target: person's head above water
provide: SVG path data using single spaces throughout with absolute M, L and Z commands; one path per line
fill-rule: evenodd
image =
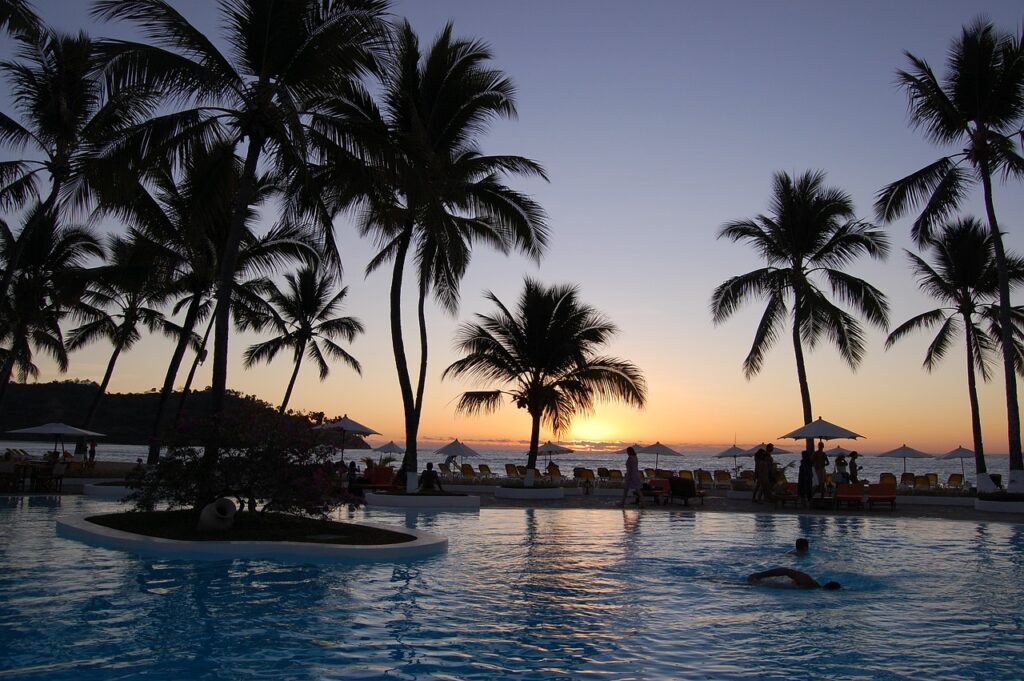
M 806 553 L 809 549 L 809 541 L 805 538 L 798 538 L 795 543 L 795 552 L 799 554 Z

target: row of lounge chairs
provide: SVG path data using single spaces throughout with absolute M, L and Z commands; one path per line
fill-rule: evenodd
M 38 464 L 29 465 L 23 461 L 8 460 L 0 462 L 0 490 L 9 491 L 24 491 L 27 483 L 29 491 L 61 493 L 63 480 L 67 467 L 66 463 Z

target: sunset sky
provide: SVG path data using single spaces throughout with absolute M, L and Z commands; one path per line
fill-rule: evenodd
M 851 193 L 859 217 L 871 218 L 876 191 L 950 151 L 933 147 L 907 125 L 906 97 L 895 85 L 895 70 L 905 66 L 904 49 L 928 60 L 941 75 L 950 40 L 976 15 L 983 12 L 1003 30 L 1018 31 L 1024 16 L 1019 0 L 962 2 L 950 0 L 882 3 L 748 2 L 444 1 L 395 3 L 394 14 L 407 17 L 426 44 L 449 19 L 458 35 L 485 39 L 493 49 L 496 64 L 518 84 L 519 120 L 498 122 L 483 140 L 485 152 L 526 155 L 545 165 L 551 182 L 511 180 L 510 185 L 533 195 L 548 212 L 552 241 L 541 264 L 478 249 L 462 286 L 462 307 L 457 319 L 429 309 L 431 355 L 420 439 L 427 444 L 456 437 L 474 443 L 525 441 L 530 434 L 527 414 L 508 405 L 494 416 L 457 416 L 454 401 L 470 384 L 439 381 L 442 370 L 456 358 L 451 345 L 456 325 L 492 307 L 482 299 L 485 289 L 512 305 L 526 275 L 551 283 L 577 283 L 585 301 L 607 314 L 621 329 L 608 353 L 639 364 L 649 382 L 649 406 L 642 412 L 611 404 L 576 422 L 563 440 L 660 441 L 688 449 L 770 440 L 802 424 L 792 345 L 786 336 L 768 356 L 763 372 L 748 382 L 741 371 L 762 307 L 755 303 L 721 326 L 712 325 L 708 303 L 713 289 L 726 279 L 761 265 L 750 248 L 714 238 L 723 222 L 767 212 L 772 173 L 823 169 L 827 183 Z M 934 374 L 920 367 L 931 335 L 914 336 L 885 352 L 885 332 L 869 329 L 868 355 L 855 373 L 824 343 L 807 355 L 814 413 L 863 434 L 862 451 L 880 451 L 906 444 L 938 453 L 971 442 L 963 350 L 958 345 Z M 361 318 L 368 332 L 349 347 L 363 365 L 362 377 L 338 364 L 322 384 L 310 365 L 301 374 L 290 405 L 296 409 L 345 413 L 383 433 L 373 443 L 404 439 L 402 410 L 387 323 L 389 270 L 362 276 L 373 249 L 342 217 L 335 224 L 350 292 L 344 313 Z M 908 218 L 888 227 L 893 249 L 887 262 L 858 262 L 850 269 L 889 295 L 892 327 L 936 305 L 917 291 L 902 249 L 911 247 Z M 289 355 L 246 372 L 240 352 L 257 338 L 234 334 L 228 386 L 279 404 L 291 371 Z M 161 383 L 171 345 L 152 336 L 120 360 L 110 391 L 146 391 Z M 128 26 L 97 25 L 88 18 L 86 2 L 35 2 L 45 19 L 63 30 L 132 37 Z M 1004 453 L 1007 447 L 1002 378 L 1000 369 L 980 394 L 987 451 Z M 1010 249 L 1023 250 L 1024 186 L 1013 182 L 996 186 L 996 207 Z M 100 379 L 111 348 L 101 344 L 72 354 L 69 377 Z M 214 37 L 218 19 L 207 1 L 171 2 Z M 980 187 L 965 212 L 981 216 Z M 59 378 L 52 365 L 43 361 L 41 381 Z

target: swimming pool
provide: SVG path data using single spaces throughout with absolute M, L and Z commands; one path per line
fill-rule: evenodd
M 0 678 L 88 679 L 92 678 L 459 679 L 714 678 L 1014 679 L 1024 662 L 1024 525 L 910 519 L 639 511 L 487 509 L 479 514 L 408 515 L 377 511 L 351 514 L 447 534 L 449 553 L 414 562 L 335 565 L 289 565 L 263 561 L 193 562 L 144 559 L 56 537 L 53 519 L 64 514 L 112 510 L 117 505 L 81 497 L 0 499 Z M 746 573 L 778 564 L 795 566 L 819 578 L 838 580 L 849 588 L 835 592 L 749 587 L 741 582 Z M 812 555 L 800 558 L 782 555 L 799 535 L 811 538 Z

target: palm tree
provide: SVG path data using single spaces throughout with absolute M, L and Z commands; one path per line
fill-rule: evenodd
M 1010 283 L 1007 258 L 993 202 L 992 179 L 997 173 L 1016 178 L 1024 177 L 1024 158 L 1017 152 L 1015 139 L 1020 134 L 1024 109 L 1024 54 L 1020 38 L 995 30 L 991 23 L 979 17 L 954 41 L 948 53 L 946 77 L 940 82 L 927 62 L 906 51 L 911 70 L 898 72 L 899 82 L 908 95 L 912 128 L 923 128 L 926 138 L 939 145 L 953 147 L 956 151 L 885 187 L 879 192 L 875 206 L 879 219 L 892 222 L 923 203 L 922 211 L 913 224 L 912 235 L 919 244 L 926 244 L 934 229 L 956 212 L 974 182 L 981 182 L 998 277 L 1003 362 L 1006 393 L 1010 471 L 1024 471 L 1013 349 Z
M 257 328 L 272 327 L 279 335 L 263 342 L 249 346 L 244 355 L 246 369 L 260 362 L 271 362 L 281 350 L 292 349 L 294 368 L 278 413 L 285 414 L 304 355 L 308 355 L 318 368 L 321 382 L 329 376 L 329 366 L 325 356 L 342 361 L 361 375 L 360 363 L 334 341 L 340 338 L 350 342 L 364 330 L 360 321 L 354 317 L 336 316 L 348 292 L 347 286 L 334 293 L 335 276 L 306 265 L 297 272 L 284 275 L 287 287 L 283 292 L 276 284 L 268 280 L 265 285 L 265 291 L 272 313 L 260 315 L 255 323 Z
M 151 332 L 161 332 L 172 336 L 178 334 L 180 329 L 166 320 L 162 312 L 152 306 L 161 304 L 167 296 L 167 291 L 156 269 L 157 263 L 151 250 L 147 249 L 145 242 L 131 241 L 119 236 L 111 236 L 108 240 L 108 264 L 90 271 L 92 280 L 74 314 L 84 322 L 68 334 L 66 344 L 67 350 L 76 350 L 102 338 L 109 340 L 113 347 L 103 378 L 87 412 L 81 427 L 86 429 L 90 427 L 97 408 L 108 386 L 118 359 L 122 353 L 130 351 L 142 337 L 139 326 L 143 325 Z
M 26 215 L 24 224 L 34 223 L 35 229 L 29 234 L 23 229 L 16 238 L 6 224 L 0 223 L 0 239 L 4 264 L 21 241 L 22 267 L 13 279 L 9 293 L 2 301 L 4 312 L 0 325 L 0 342 L 6 347 L 0 348 L 0 404 L 14 372 L 21 381 L 38 375 L 38 368 L 33 364 L 34 350 L 50 355 L 61 372 L 67 371 L 68 363 L 60 322 L 78 302 L 86 281 L 85 266 L 90 259 L 103 256 L 102 247 L 88 230 L 80 227 L 61 225 L 50 215 L 44 220 L 37 213 L 45 209 L 37 203 Z
M 132 21 L 140 27 L 148 43 L 107 40 L 104 44 L 105 72 L 115 88 L 143 84 L 163 92 L 167 102 L 189 101 L 195 105 L 156 117 L 122 142 L 133 157 L 147 157 L 150 150 L 179 157 L 196 139 L 225 138 L 233 148 L 246 142 L 245 159 L 220 264 L 216 294 L 211 414 L 216 424 L 222 414 L 226 387 L 231 300 L 235 280 L 237 256 L 249 207 L 255 196 L 257 168 L 264 157 L 283 174 L 300 180 L 306 176 L 313 151 L 310 124 L 328 94 L 351 83 L 375 66 L 376 52 L 388 33 L 383 17 L 388 4 L 380 0 L 220 0 L 225 39 L 232 50 L 226 55 L 164 0 L 99 0 L 92 11 L 99 18 Z M 203 457 L 204 467 L 211 468 L 218 457 L 218 436 L 216 427 Z M 334 254 L 330 221 L 323 220 L 321 226 Z M 305 210 L 323 215 L 307 193 Z
M 542 167 L 530 159 L 508 155 L 483 155 L 477 140 L 494 118 L 516 116 L 514 84 L 501 72 L 487 66 L 492 57 L 489 47 L 478 41 L 453 38 L 451 24 L 445 27 L 424 55 L 417 36 L 407 22 L 401 26 L 381 82 L 381 109 L 364 90 L 332 102 L 336 128 L 323 128 L 322 134 L 332 140 L 346 136 L 359 142 L 358 152 L 329 153 L 324 182 L 334 186 L 339 206 L 356 199 L 365 206 L 360 228 L 362 235 L 372 235 L 380 249 L 366 270 L 372 271 L 389 261 L 393 263 L 390 297 L 392 343 L 405 415 L 406 453 L 402 468 L 413 473 L 417 470 L 417 438 L 424 393 L 428 353 L 425 300 L 431 293 L 447 312 L 454 313 L 458 308 L 460 282 L 469 264 L 473 245 L 481 242 L 506 253 L 515 248 L 538 261 L 548 238 L 543 210 L 531 198 L 504 185 L 504 174 L 545 177 Z M 418 380 L 414 390 L 402 329 L 401 296 L 406 261 L 411 252 L 415 259 L 418 290 L 417 312 L 420 347 Z M 370 161 L 367 167 L 359 168 L 363 159 Z
M 975 371 L 979 371 L 984 381 L 989 379 L 989 357 L 1000 340 L 999 335 L 981 327 L 980 320 L 986 317 L 995 322 L 998 294 L 998 277 L 993 255 L 993 245 L 985 227 L 974 218 L 966 218 L 947 225 L 926 244 L 934 257 L 934 266 L 907 250 L 907 255 L 921 289 L 946 305 L 913 317 L 892 331 L 886 342 L 887 349 L 911 332 L 940 326 L 925 355 L 924 366 L 930 372 L 946 354 L 955 334 L 963 328 L 967 359 L 967 378 L 975 456 L 976 472 L 980 474 L 987 471 L 984 453 Z M 1009 263 L 1012 283 L 1017 284 L 1024 280 L 1024 261 L 1011 256 Z M 1024 308 L 1018 307 L 1014 310 L 1017 319 L 1024 315 Z M 1018 341 L 1015 355 L 1024 351 Z
M 31 36 L 37 33 L 41 27 L 40 20 L 27 0 L 0 0 L 0 29 L 14 36 Z
M 717 325 L 729 318 L 743 303 L 758 298 L 768 301 L 743 366 L 747 379 L 759 373 L 766 354 L 778 338 L 788 314 L 791 318 L 791 328 L 804 421 L 808 424 L 813 419 L 810 393 L 804 359 L 804 343 L 813 348 L 823 337 L 834 345 L 849 366 L 855 370 L 865 353 L 864 334 L 856 318 L 830 301 L 815 279 L 823 279 L 837 298 L 851 305 L 871 323 L 883 329 L 887 326 L 888 305 L 884 294 L 866 282 L 847 273 L 846 266 L 863 254 L 880 260 L 888 254 L 888 237 L 871 224 L 855 219 L 851 197 L 838 189 L 824 186 L 824 173 L 810 170 L 794 180 L 785 171 L 774 174 L 771 214 L 727 223 L 719 230 L 718 238 L 747 242 L 766 260 L 765 267 L 729 279 L 714 290 L 711 303 L 713 319 Z
M 168 422 L 168 407 L 178 372 L 190 344 L 195 345 L 196 357 L 180 401 L 179 412 L 183 406 L 198 363 L 207 354 L 205 349 L 210 331 L 208 326 L 200 344 L 195 343 L 195 326 L 210 316 L 226 235 L 230 225 L 243 163 L 226 143 L 194 149 L 178 172 L 165 160 L 152 167 L 129 191 L 115 191 L 109 196 L 101 192 L 99 214 L 116 217 L 134 231 L 136 238 L 148 242 L 166 274 L 168 295 L 177 299 L 172 311 L 175 316 L 184 312 L 180 333 L 165 375 L 151 432 L 149 463 L 155 463 L 159 456 L 160 440 Z M 295 260 L 315 260 L 320 244 L 306 226 L 280 222 L 259 238 L 253 232 L 259 216 L 256 209 L 279 194 L 279 184 L 271 175 L 259 174 L 255 184 L 255 196 L 249 208 L 236 265 L 236 298 L 252 299 L 260 293 L 246 286 L 246 281 L 273 273 L 278 267 Z
M 646 403 L 646 383 L 639 368 L 627 361 L 597 354 L 617 331 L 617 327 L 592 307 L 583 303 L 575 286 L 546 286 L 527 278 L 515 311 L 511 311 L 491 292 L 485 296 L 499 308 L 494 315 L 477 315 L 477 323 L 465 323 L 459 328 L 457 346 L 466 355 L 445 369 L 443 377 L 467 376 L 486 382 L 503 384 L 504 389 L 464 392 L 456 409 L 469 414 L 494 411 L 507 395 L 519 409 L 526 409 L 531 418 L 530 446 L 527 467 L 533 469 L 536 465 L 541 423 L 547 423 L 557 435 L 566 431 L 575 415 L 591 413 L 596 399 L 616 399 L 641 409 Z
M 95 75 L 97 45 L 84 33 L 65 35 L 37 25 L 29 31 L 24 20 L 24 3 L 10 3 L 0 11 L 0 21 L 8 11 L 10 19 L 23 27 L 16 34 L 20 47 L 17 60 L 0 62 L 0 72 L 9 83 L 12 103 L 21 121 L 0 112 L 0 144 L 18 149 L 29 149 L 29 158 L 0 162 L 0 209 L 17 210 L 31 199 L 42 200 L 42 210 L 32 212 L 37 218 L 24 224 L 23 231 L 30 233 L 50 217 L 61 218 L 68 203 L 73 207 L 88 200 L 91 178 L 109 174 L 110 168 L 100 174 L 94 155 L 99 145 L 138 122 L 153 101 L 142 89 L 130 88 L 105 97 L 102 84 Z M 7 291 L 19 267 L 23 252 L 17 243 L 7 259 L 7 266 L 0 281 L 0 295 Z M 40 198 L 45 181 L 49 184 L 45 198 Z

